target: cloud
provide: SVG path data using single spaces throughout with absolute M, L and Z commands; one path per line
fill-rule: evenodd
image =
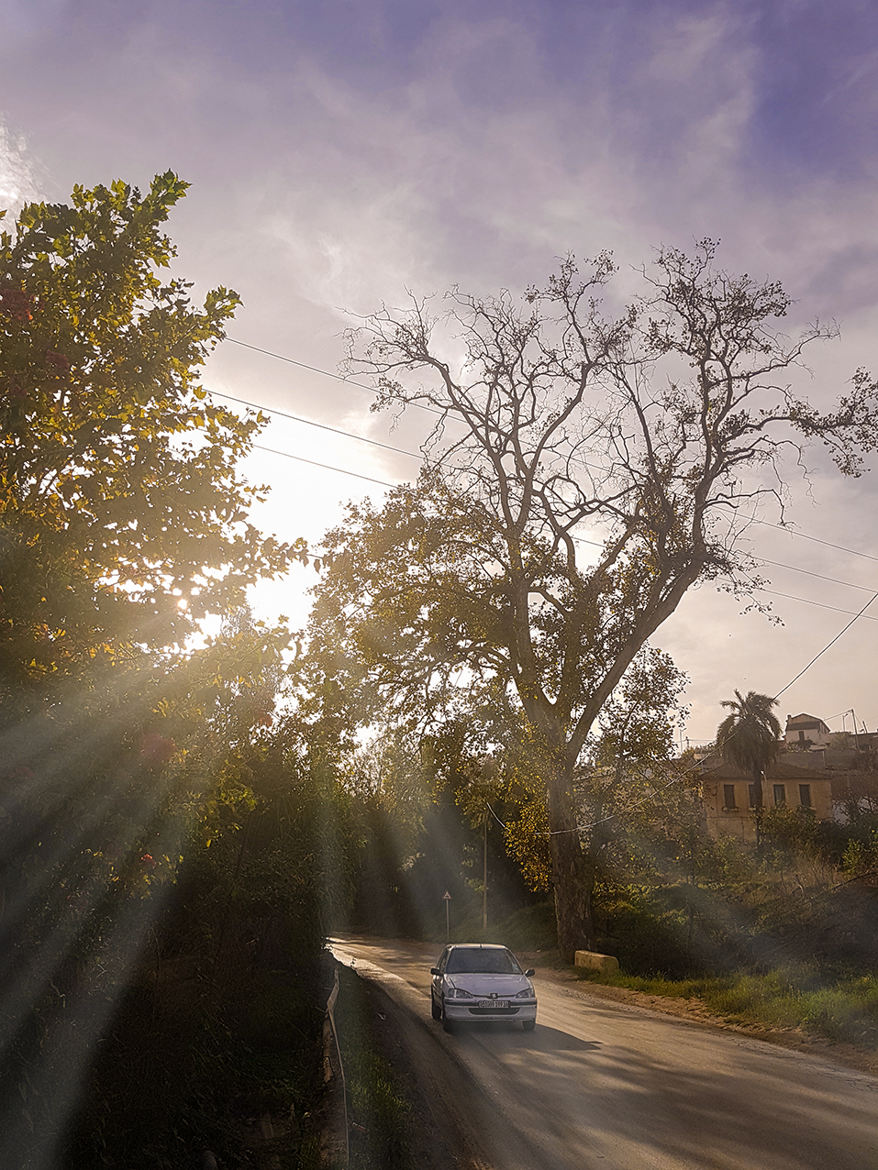
M 524 2 L 319 4 L 248 6 L 154 0 L 131 6 L 86 0 L 40 8 L 46 23 L 24 18 L 0 48 L 9 126 L 21 127 L 52 170 L 37 174 L 31 152 L 13 131 L 0 130 L 0 186 L 27 197 L 120 176 L 141 183 L 171 165 L 194 185 L 171 224 L 183 271 L 206 286 L 228 282 L 245 296 L 235 335 L 317 366 L 335 370 L 346 309 L 368 311 L 381 301 L 441 291 L 453 283 L 482 292 L 540 282 L 569 249 L 584 257 L 612 247 L 621 263 L 620 296 L 629 296 L 639 281 L 633 270 L 660 243 L 689 247 L 700 236 L 722 237 L 721 262 L 731 270 L 781 278 L 796 301 L 787 324 L 791 333 L 816 316 L 839 319 L 843 339 L 813 352 L 814 379 L 802 378 L 804 392 L 827 403 L 859 364 L 875 364 L 874 224 L 878 218 L 877 154 L 868 95 L 877 17 L 861 4 L 845 20 L 810 3 L 592 2 L 543 6 Z M 768 690 L 822 636 L 847 618 L 778 599 L 791 623 L 777 634 L 758 617 L 739 618 L 737 603 L 702 589 L 660 636 L 693 674 L 694 735 L 713 733 L 712 703 L 738 685 Z M 381 436 L 388 422 L 367 414 L 368 399 L 318 375 L 224 346 L 209 370 L 219 389 Z M 874 477 L 843 484 L 818 459 L 814 507 L 798 480 L 791 480 L 794 514 L 808 531 L 877 553 L 865 519 L 877 506 Z M 354 480 L 288 472 L 280 458 L 267 471 L 280 485 L 270 523 L 290 537 L 308 521 L 289 501 L 304 500 L 327 521 L 342 499 L 361 490 Z M 768 532 L 756 544 L 765 554 L 789 541 L 782 559 L 850 580 L 856 567 L 839 554 Z M 785 578 L 784 591 L 844 605 L 845 595 L 803 577 L 798 590 Z M 367 473 L 409 474 L 408 461 L 374 453 L 360 464 Z M 307 452 L 308 438 L 276 427 L 277 444 Z M 357 463 L 354 447 L 326 447 L 327 461 Z M 397 437 L 416 448 L 421 424 L 410 417 Z M 826 713 L 819 695 L 806 690 L 792 705 Z M 868 692 L 870 664 L 847 671 Z
M 2 119 L 0 119 L 0 209 L 7 212 L 7 221 L 15 217 L 23 203 L 34 200 L 40 197 L 39 167 L 31 155 L 24 134 L 14 134 Z

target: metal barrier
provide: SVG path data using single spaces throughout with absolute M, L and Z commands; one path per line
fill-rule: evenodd
M 326 1008 L 326 1016 L 329 1022 L 335 1045 L 342 1090 L 344 1121 L 345 1149 L 345 1166 L 349 1166 L 350 1158 L 350 1135 L 346 1081 L 334 1011 L 339 993 L 339 982 L 338 965 L 335 968 L 333 988 L 328 998 Z

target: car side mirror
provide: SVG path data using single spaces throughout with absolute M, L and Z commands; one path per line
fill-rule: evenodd
M 532 967 L 524 972 L 525 976 L 529 978 L 535 976 L 535 971 Z
M 435 976 L 439 976 L 441 973 L 438 967 L 432 967 L 430 970 L 431 975 Z

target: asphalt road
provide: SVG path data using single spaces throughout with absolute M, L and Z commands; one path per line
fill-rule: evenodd
M 442 1153 L 436 1165 L 484 1170 L 821 1170 L 878 1170 L 878 1080 L 829 1062 L 723 1030 L 604 1000 L 537 972 L 538 1020 L 534 1033 L 484 1023 L 446 1035 L 430 1016 L 429 971 L 441 947 L 395 941 L 346 938 L 331 941 L 335 956 L 378 985 L 386 997 L 385 1021 L 412 1077 L 426 1129 L 441 1136 Z

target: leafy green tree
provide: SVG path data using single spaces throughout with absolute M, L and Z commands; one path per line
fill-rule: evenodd
M 259 628 L 242 609 L 249 583 L 284 570 L 303 548 L 263 537 L 248 519 L 248 508 L 265 492 L 246 483 L 237 467 L 264 421 L 213 406 L 199 383 L 200 368 L 220 339 L 239 299 L 222 287 L 193 304 L 188 283 L 169 271 L 176 251 L 162 227 L 187 186 L 170 173 L 156 177 L 145 194 L 122 183 L 74 191 L 69 205 L 26 205 L 11 231 L 0 234 L 0 866 L 0 1031 L 4 1035 L 0 1101 L 0 1161 L 14 1165 L 54 1165 L 81 1077 L 147 937 L 157 937 L 163 909 L 186 861 L 218 842 L 217 857 L 236 856 L 247 808 L 255 812 L 241 866 L 252 864 L 255 886 L 285 909 L 318 868 L 282 874 L 301 857 L 291 845 L 303 818 L 283 801 L 294 770 L 255 747 L 271 721 L 287 630 Z M 184 652 L 180 646 L 207 613 L 226 616 L 224 633 L 201 650 Z M 315 941 L 314 916 L 307 917 L 307 946 Z
M 546 797 L 559 944 L 566 956 L 595 937 L 588 899 L 594 864 L 578 835 L 574 777 L 598 716 L 639 652 L 695 583 L 716 580 L 748 593 L 754 584 L 753 563 L 739 550 L 753 502 L 782 499 L 784 452 L 822 440 L 843 473 L 857 475 L 876 438 L 876 383 L 862 370 L 836 406 L 823 414 L 794 394 L 790 381 L 808 344 L 828 334 L 817 326 L 792 341 L 779 328 L 791 302 L 779 284 L 726 274 L 715 266 L 715 244 L 705 240 L 692 258 L 665 248 L 644 276 L 643 296 L 615 318 L 602 312 L 600 297 L 614 270 L 609 256 L 600 256 L 583 275 L 569 258 L 543 289 L 532 288 L 520 304 L 507 293 L 485 298 L 452 290 L 438 312 L 416 299 L 409 309 L 382 308 L 351 335 L 351 369 L 377 377 L 383 407 L 423 406 L 439 415 L 421 485 L 392 492 L 383 510 L 357 507 L 327 540 L 332 565 L 320 590 L 316 620 L 337 642 L 336 665 L 350 683 L 368 677 L 389 702 L 437 710 L 456 688 L 517 709 L 528 728 L 531 759 Z
M 161 227 L 188 185 L 169 172 L 154 179 L 145 195 L 121 181 L 89 190 L 76 186 L 69 205 L 28 204 L 11 232 L 0 233 L 0 427 L 0 684 L 6 692 L 75 673 L 96 656 L 111 656 L 134 644 L 150 647 L 181 641 L 207 612 L 228 612 L 242 603 L 246 586 L 259 576 L 281 572 L 297 549 L 262 537 L 247 519 L 248 506 L 265 491 L 246 484 L 235 467 L 261 425 L 257 417 L 242 418 L 208 401 L 197 375 L 239 302 L 236 294 L 222 287 L 208 292 L 201 308 L 191 302 L 189 282 L 168 272 L 176 251 Z

